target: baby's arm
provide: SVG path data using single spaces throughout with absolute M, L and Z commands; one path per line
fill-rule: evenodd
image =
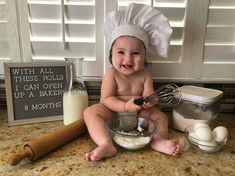
M 134 97 L 132 98 L 128 101 L 127 102 L 122 100 L 117 97 L 117 84 L 115 78 L 115 70 L 111 68 L 108 71 L 104 76 L 102 81 L 101 92 L 101 103 L 102 103 L 107 107 L 113 111 L 118 112 L 138 112 L 141 108 L 141 106 L 138 106 L 134 104 L 133 100 L 138 97 Z
M 146 74 L 144 85 L 144 89 L 142 95 L 144 97 L 148 96 L 154 92 L 153 83 L 152 77 L 150 73 L 151 72 L 146 71 L 145 75 Z M 156 98 L 155 100 L 150 101 L 152 102 L 146 103 L 144 101 L 143 107 L 146 108 L 155 106 L 158 102 Z

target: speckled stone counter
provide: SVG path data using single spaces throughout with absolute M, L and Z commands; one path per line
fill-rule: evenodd
M 118 154 L 114 157 L 97 162 L 93 162 L 84 160 L 84 153 L 93 149 L 95 145 L 87 134 L 54 151 L 35 161 L 24 160 L 16 166 L 11 166 L 7 164 L 10 154 L 22 151 L 23 143 L 26 141 L 38 136 L 49 133 L 63 126 L 62 121 L 58 121 L 34 124 L 24 125 L 9 127 L 7 121 L 7 110 L 0 110 L 0 176 L 62 176 L 66 175 L 93 176 L 133 176 L 137 175 L 142 176 L 158 176 L 165 175 L 169 176 L 173 175 L 186 176 L 191 175 L 234 176 L 235 174 L 235 114 L 220 114 L 218 121 L 218 125 L 223 125 L 227 127 L 230 134 L 226 145 L 219 152 L 211 154 L 207 154 L 192 146 L 187 141 L 183 133 L 174 130 L 170 128 L 170 137 L 179 139 L 182 146 L 182 151 L 180 155 L 176 157 L 173 157 L 153 151 L 148 147 L 140 151 L 131 152 L 120 149 L 118 150 Z

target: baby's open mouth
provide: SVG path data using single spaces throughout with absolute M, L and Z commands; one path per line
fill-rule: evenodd
M 132 68 L 132 65 L 127 65 L 129 64 L 125 65 L 122 65 L 122 67 L 124 67 L 126 69 Z

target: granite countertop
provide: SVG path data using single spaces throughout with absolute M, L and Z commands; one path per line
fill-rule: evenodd
M 7 111 L 3 109 L 0 112 L 0 175 L 9 176 L 11 175 L 16 176 L 52 176 L 77 175 L 82 176 L 93 175 L 97 176 L 100 175 L 104 176 L 108 175 L 117 176 L 132 176 L 165 175 L 169 176 L 174 175 L 186 176 L 191 175 L 211 175 L 216 176 L 218 175 L 235 176 L 235 137 L 231 134 L 235 134 L 235 119 L 234 114 L 228 113 L 220 113 L 218 120 L 218 125 L 226 126 L 230 134 L 227 143 L 219 152 L 211 154 L 204 153 L 197 148 L 190 145 L 185 138 L 184 133 L 174 130 L 170 126 L 170 138 L 178 138 L 182 146 L 182 151 L 180 155 L 176 157 L 168 156 L 164 154 L 156 152 L 147 147 L 140 151 L 127 151 L 122 149 L 118 149 L 118 153 L 115 157 L 96 162 L 86 161 L 83 154 L 95 147 L 95 145 L 87 134 L 67 144 L 35 161 L 32 162 L 27 159 L 22 161 L 16 166 L 10 166 L 7 162 L 11 154 L 22 151 L 23 143 L 35 137 L 49 133 L 63 126 L 63 122 L 61 121 L 48 122 L 35 124 L 22 125 L 9 127 L 7 121 Z

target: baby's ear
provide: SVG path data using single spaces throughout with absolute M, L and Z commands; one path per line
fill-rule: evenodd
M 113 66 L 112 59 L 112 49 L 110 49 L 109 54 L 109 61 Z

